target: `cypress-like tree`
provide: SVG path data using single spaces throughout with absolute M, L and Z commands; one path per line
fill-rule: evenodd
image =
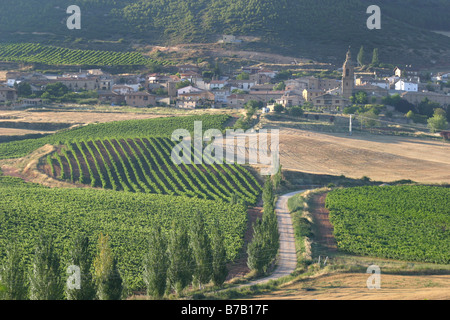
M 144 257 L 143 263 L 144 267 L 143 279 L 147 287 L 147 294 L 154 297 L 159 298 L 163 297 L 166 289 L 168 261 L 167 250 L 167 241 L 159 227 L 155 227 L 152 231 L 149 237 L 149 245 L 147 254 Z
M 378 48 L 376 48 L 373 50 L 372 65 L 373 66 L 375 67 L 379 66 L 379 53 Z
M 362 45 L 361 47 L 357 57 L 357 61 L 360 67 L 364 66 L 364 60 L 365 56 L 364 52 L 364 48 Z
M 95 299 L 96 291 L 95 285 L 93 279 L 91 272 L 92 261 L 92 257 L 89 250 L 89 239 L 86 235 L 78 234 L 73 240 L 72 246 L 70 250 L 70 264 L 80 267 L 81 279 L 80 289 L 70 289 L 66 286 L 66 295 L 68 300 L 91 300 Z
M 213 226 L 211 233 L 212 264 L 212 280 L 215 286 L 222 286 L 226 279 L 228 275 L 228 270 L 226 265 L 227 261 L 226 251 L 225 249 L 223 236 L 216 222 Z
M 55 251 L 52 237 L 43 235 L 39 239 L 35 251 L 33 262 L 33 269 L 30 278 L 30 299 L 35 300 L 59 300 L 63 299 L 64 291 L 64 283 L 61 276 L 60 267 L 60 261 Z
M 248 258 L 247 259 L 247 264 L 250 269 L 255 271 L 258 275 L 263 273 L 265 271 L 264 250 L 264 235 L 263 233 L 261 219 L 258 218 L 253 225 L 253 236 L 252 241 L 248 244 L 247 251 Z
M 169 283 L 172 288 L 178 294 L 192 282 L 193 270 L 195 263 L 193 260 L 188 233 L 185 227 L 179 224 L 174 223 L 171 230 L 168 245 L 168 255 L 169 259 L 168 278 Z
M 1 286 L 3 290 L 0 290 L 0 298 L 3 300 L 26 300 L 28 295 L 28 290 L 27 281 L 21 255 L 19 250 L 16 244 L 13 242 L 7 246 L 6 253 L 6 258 L 3 265 L 0 268 L 0 278 Z
M 112 250 L 109 244 L 109 237 L 106 235 L 100 234 L 98 245 L 98 250 L 97 255 L 94 260 L 94 279 L 97 286 L 97 297 L 101 300 L 119 300 L 122 298 L 123 290 L 123 282 L 117 266 L 117 262 L 113 255 Z
M 193 257 L 195 262 L 195 267 L 193 275 L 193 279 L 195 283 L 199 285 L 200 289 L 203 284 L 207 283 L 211 280 L 212 272 L 212 256 L 210 240 L 207 233 L 203 217 L 201 213 L 197 212 L 194 217 L 191 224 L 190 233 L 190 242 L 192 250 Z

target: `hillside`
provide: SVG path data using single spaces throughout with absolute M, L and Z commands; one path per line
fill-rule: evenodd
M 65 25 L 67 17 L 66 8 L 75 2 L 67 0 L 47 0 L 44 5 L 39 0 L 5 0 L 0 3 L 0 36 L 2 41 L 29 41 L 55 44 L 57 42 L 80 48 L 130 49 L 133 44 L 143 44 L 166 45 L 170 44 L 215 42 L 224 34 L 256 37 L 261 40 L 243 44 L 241 48 L 288 54 L 331 62 L 335 59 L 341 59 L 350 44 L 356 50 L 363 44 L 367 50 L 380 47 L 380 60 L 391 63 L 410 63 L 418 65 L 429 65 L 431 60 L 443 64 L 448 63 L 450 44 L 447 37 L 431 32 L 435 30 L 450 31 L 450 5 L 447 1 L 433 0 L 384 1 L 352 0 L 341 1 L 323 0 L 189 0 L 82 0 L 76 1 L 82 12 L 82 30 L 68 30 Z M 382 30 L 368 30 L 366 26 L 366 8 L 372 4 L 378 4 L 382 11 Z

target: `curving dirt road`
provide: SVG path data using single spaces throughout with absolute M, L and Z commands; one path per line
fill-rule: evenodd
M 254 285 L 269 282 L 267 281 L 278 279 L 282 277 L 290 275 L 295 270 L 297 263 L 297 259 L 294 234 L 290 212 L 287 203 L 289 198 L 306 190 L 292 192 L 281 196 L 278 199 L 275 207 L 278 220 L 278 227 L 280 235 L 280 244 L 279 255 L 275 271 L 269 276 L 251 282 L 245 285 Z

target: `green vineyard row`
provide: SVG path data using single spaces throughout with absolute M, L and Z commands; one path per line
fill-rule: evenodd
M 150 63 L 162 65 L 169 65 L 173 63 L 167 61 L 158 61 L 144 56 L 140 53 L 136 52 L 119 52 L 109 51 L 89 50 L 73 49 L 50 46 L 33 43 L 14 43 L 12 44 L 0 44 L 0 60 L 9 62 L 38 63 L 49 65 L 68 65 L 107 66 L 135 66 L 146 65 Z
M 388 186 L 384 187 L 362 187 L 336 190 L 328 194 L 325 204 L 330 211 L 330 220 L 334 227 L 334 233 L 340 250 L 360 255 L 368 255 L 387 258 L 447 264 L 450 263 L 450 189 L 439 187 L 415 186 Z
M 216 223 L 224 236 L 224 244 L 228 259 L 233 260 L 237 257 L 243 245 L 243 235 L 247 225 L 246 206 L 217 200 L 213 201 L 191 197 L 125 192 L 117 192 L 110 190 L 79 188 L 70 189 L 48 188 L 42 186 L 24 182 L 20 179 L 0 176 L 0 250 L 0 266 L 3 261 L 7 244 L 14 241 L 18 244 L 26 263 L 30 266 L 37 240 L 43 231 L 54 236 L 56 249 L 62 260 L 61 276 L 67 278 L 66 269 L 69 264 L 69 249 L 72 239 L 81 231 L 90 238 L 92 254 L 95 254 L 97 240 L 100 233 L 107 234 L 111 237 L 111 245 L 121 273 L 129 290 L 138 290 L 145 287 L 142 278 L 142 264 L 143 254 L 147 252 L 148 238 L 153 226 L 160 226 L 167 235 L 174 220 L 188 227 L 191 218 L 197 212 L 203 212 L 208 234 Z
M 235 195 L 249 204 L 255 204 L 261 189 L 255 177 L 242 166 L 233 164 L 185 164 L 177 165 L 172 162 L 171 153 L 175 143 L 168 138 L 153 138 L 148 138 L 87 140 L 70 143 L 63 147 L 48 158 L 47 163 L 50 167 L 47 173 L 55 177 L 75 183 L 89 184 L 93 187 L 98 187 L 120 191 L 188 196 L 204 199 L 229 201 Z

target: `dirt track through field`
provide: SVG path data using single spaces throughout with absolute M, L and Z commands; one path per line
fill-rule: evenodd
M 279 255 L 276 268 L 274 272 L 270 276 L 253 281 L 245 285 L 254 285 L 269 282 L 267 281 L 278 279 L 282 277 L 290 275 L 296 269 L 297 263 L 297 259 L 294 233 L 291 216 L 287 203 L 289 198 L 299 193 L 304 192 L 304 190 L 286 194 L 279 197 L 275 206 L 278 222 L 278 226 L 280 237 L 280 242 Z

